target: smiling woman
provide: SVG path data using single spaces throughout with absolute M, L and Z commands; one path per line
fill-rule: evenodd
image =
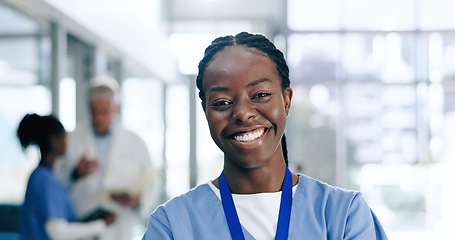
M 291 173 L 287 166 L 287 154 L 284 133 L 292 99 L 293 92 L 289 85 L 289 71 L 283 55 L 268 39 L 261 35 L 255 35 L 243 32 L 235 36 L 228 36 L 215 39 L 205 52 L 204 58 L 200 62 L 197 83 L 203 108 L 213 140 L 224 153 L 224 168 L 219 177 L 163 204 L 152 213 L 143 239 L 233 239 L 314 239 L 387 239 L 379 221 L 359 193 L 330 186 L 301 174 Z
M 281 147 L 277 150 L 277 146 L 280 146 L 285 127 L 286 116 L 290 107 L 292 91 L 289 87 L 282 91 L 280 78 L 274 64 L 268 57 L 256 50 L 242 47 L 232 46 L 221 52 L 209 63 L 205 71 L 203 86 L 206 97 L 202 104 L 207 118 L 212 138 L 225 155 L 225 172 L 228 174 L 245 170 L 242 168 L 263 170 L 262 166 L 271 171 L 284 172 L 284 165 L 277 168 L 275 162 L 284 163 Z M 277 185 L 275 190 L 279 189 L 280 181 L 269 180 Z

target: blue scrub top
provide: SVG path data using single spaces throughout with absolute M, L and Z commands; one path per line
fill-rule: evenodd
M 44 240 L 49 239 L 45 231 L 45 223 L 51 219 L 64 219 L 70 222 L 76 221 L 76 217 L 72 201 L 67 191 L 55 175 L 50 165 L 42 159 L 39 166 L 34 170 L 29 179 L 21 214 L 21 232 L 25 240 L 29 239 Z
M 299 175 L 299 181 L 293 199 L 288 239 L 329 239 L 370 240 L 374 239 L 386 240 L 387 237 L 379 221 L 359 192 L 349 191 L 331 186 L 303 175 Z M 150 216 L 146 232 L 142 239 L 146 240 L 157 239 L 163 240 L 168 239 L 196 239 L 200 240 L 225 239 L 230 239 L 230 234 L 221 202 L 208 184 L 203 184 L 186 193 L 167 202 L 156 209 Z M 254 239 L 250 233 L 242 225 L 242 230 L 246 239 Z

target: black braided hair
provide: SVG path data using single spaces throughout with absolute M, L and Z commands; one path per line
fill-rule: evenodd
M 241 32 L 234 36 L 230 35 L 216 38 L 206 49 L 203 57 L 198 66 L 198 74 L 196 78 L 196 83 L 199 90 L 199 96 L 202 102 L 205 102 L 205 91 L 203 84 L 204 74 L 208 64 L 212 61 L 215 55 L 226 47 L 231 46 L 242 46 L 250 48 L 254 48 L 265 54 L 275 63 L 278 74 L 281 79 L 281 86 L 283 91 L 290 86 L 289 69 L 283 54 L 271 41 L 264 36 L 259 34 L 252 34 L 245 32 Z M 288 164 L 287 147 L 285 134 L 281 139 L 283 154 L 287 166 Z
M 20 123 L 17 130 L 17 135 L 24 151 L 28 146 L 33 145 L 38 145 L 40 149 L 41 155 L 43 156 L 52 151 L 50 139 L 54 136 L 59 136 L 65 132 L 64 128 L 60 121 L 55 117 L 51 115 L 46 116 L 42 116 L 35 114 L 28 114 L 23 117 Z

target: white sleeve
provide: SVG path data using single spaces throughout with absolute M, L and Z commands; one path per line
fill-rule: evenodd
M 51 219 L 45 223 L 45 230 L 50 239 L 55 240 L 68 240 L 82 238 L 87 237 L 96 236 L 100 234 L 105 230 L 107 226 L 103 220 L 99 220 L 85 223 L 79 222 L 69 222 L 63 219 Z

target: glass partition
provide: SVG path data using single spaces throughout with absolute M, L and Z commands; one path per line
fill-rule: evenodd
M 435 1 L 396 1 L 356 0 L 312 2 L 288 0 L 288 25 L 291 31 L 288 37 L 287 59 L 290 67 L 291 85 L 294 90 L 293 103 L 287 129 L 290 164 L 298 171 L 329 183 L 360 191 L 381 220 L 390 239 L 446 239 L 451 230 L 451 224 L 454 220 L 455 211 L 449 202 L 454 200 L 455 192 L 452 188 L 455 153 L 453 146 L 455 133 L 455 26 L 449 15 L 454 2 L 441 0 Z
M 44 42 L 41 36 L 41 29 L 38 23 L 24 15 L 1 4 L 0 5 L 0 134 L 0 203 L 21 203 L 25 194 L 26 185 L 29 175 L 38 163 L 39 157 L 39 151 L 34 147 L 23 153 L 17 135 L 17 128 L 21 120 L 27 113 L 50 114 L 51 110 L 51 92 L 41 84 L 41 75 L 44 71 L 44 56 L 50 54 L 45 52 Z

